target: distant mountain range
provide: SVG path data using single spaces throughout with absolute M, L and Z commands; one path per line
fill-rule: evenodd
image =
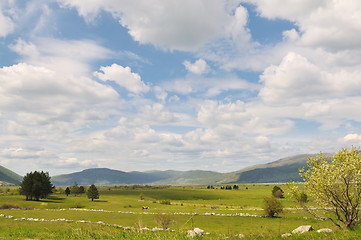
M 52 182 L 58 186 L 67 186 L 76 183 L 80 185 L 88 185 L 92 184 L 101 185 L 141 184 L 177 184 L 181 185 L 190 184 L 211 185 L 222 184 L 251 183 L 269 183 L 295 181 L 302 181 L 297 170 L 306 166 L 307 158 L 315 155 L 311 154 L 304 154 L 285 158 L 270 163 L 258 165 L 233 172 L 227 173 L 222 173 L 210 171 L 195 170 L 189 171 L 159 171 L 137 172 L 126 172 L 104 168 L 99 168 L 89 169 L 74 173 L 56 176 L 52 177 Z
M 189 171 L 175 171 L 171 170 L 165 171 L 127 172 L 105 168 L 99 168 L 87 169 L 80 172 L 76 172 L 69 174 L 58 175 L 51 178 L 52 183 L 57 186 L 68 186 L 76 183 L 80 185 L 88 185 L 92 184 L 99 185 L 112 185 L 135 184 L 176 184 L 180 185 L 193 184 L 207 185 L 226 184 L 249 183 L 277 183 L 291 181 L 303 181 L 298 173 L 298 169 L 306 167 L 307 158 L 315 155 L 313 154 L 304 154 L 285 158 L 270 163 L 258 165 L 233 172 L 227 173 L 222 173 L 210 171 L 195 170 Z M 20 183 L 22 177 L 7 169 L 0 166 L 0 181 L 3 181 L 16 184 Z

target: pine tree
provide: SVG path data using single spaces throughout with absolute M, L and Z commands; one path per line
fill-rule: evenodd
M 65 190 L 66 196 L 68 196 L 71 192 L 68 186 Z

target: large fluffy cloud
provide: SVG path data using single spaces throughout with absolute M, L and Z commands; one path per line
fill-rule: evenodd
M 349 49 L 360 48 L 359 43 L 361 39 L 361 17 L 360 13 L 361 9 L 361 3 L 358 1 L 346 1 L 338 0 L 330 1 L 324 0 L 316 1 L 308 0 L 304 1 L 296 0 L 287 1 L 277 0 L 248 0 L 256 5 L 258 10 L 263 17 L 272 18 L 280 18 L 292 21 L 299 27 L 301 37 L 299 42 L 307 46 L 320 47 L 335 51 L 345 50 Z
M 271 66 L 266 69 L 261 77 L 264 85 L 259 94 L 262 99 L 268 103 L 273 104 L 298 104 L 306 101 L 317 101 L 337 97 L 347 97 L 347 96 L 359 93 L 361 86 L 359 79 L 361 78 L 361 72 L 357 70 L 353 71 L 337 70 L 339 71 L 328 70 L 324 70 L 316 65 L 311 63 L 303 56 L 291 52 L 286 56 L 278 66 Z
M 105 117 L 103 113 L 96 110 L 106 108 L 109 110 L 118 99 L 118 94 L 111 88 L 100 84 L 88 78 L 77 78 L 70 76 L 66 78 L 57 76 L 56 72 L 43 67 L 39 67 L 23 63 L 7 67 L 0 68 L 0 111 L 15 114 L 16 120 L 25 124 L 52 124 L 56 121 L 74 123 L 78 121 L 101 119 Z
M 121 25 L 127 28 L 133 39 L 141 43 L 150 43 L 154 45 L 165 49 L 190 50 L 196 50 L 209 41 L 224 35 L 224 28 L 234 21 L 228 9 L 231 1 L 223 0 L 202 0 L 198 1 L 188 0 L 181 1 L 173 0 L 164 1 L 158 0 L 142 0 L 130 3 L 124 0 L 120 1 L 109 0 L 111 1 L 93 0 L 89 1 L 75 0 L 58 0 L 58 2 L 67 7 L 75 7 L 80 15 L 85 17 L 89 20 L 93 18 L 102 10 L 109 12 L 118 19 Z M 241 15 L 246 13 L 237 12 L 237 19 L 242 19 Z M 239 20 L 234 27 L 238 28 Z M 236 5 L 234 0 L 232 6 Z

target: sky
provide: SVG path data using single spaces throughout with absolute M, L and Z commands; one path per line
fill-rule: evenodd
M 126 171 L 169 170 L 208 170 L 222 172 L 236 171 L 248 166 L 274 161 L 283 157 L 306 153 L 335 152 L 344 147 L 361 146 L 361 9 L 361 1 L 354 0 L 155 0 L 0 0 L 0 164 L 22 175 L 35 170 L 42 170 L 54 175 L 101 167 Z

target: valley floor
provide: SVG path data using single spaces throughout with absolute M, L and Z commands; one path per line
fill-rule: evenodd
M 315 230 L 323 228 L 331 228 L 335 232 L 327 233 L 319 233 L 313 232 L 293 236 L 288 239 L 356 239 L 361 238 L 361 230 L 344 231 L 336 230 L 330 222 L 318 220 L 298 209 L 296 204 L 287 197 L 281 200 L 285 208 L 284 213 L 277 218 L 263 218 L 263 199 L 270 195 L 273 186 L 261 185 L 254 185 L 245 186 L 241 185 L 240 190 L 207 189 L 203 187 L 163 187 L 100 187 L 100 199 L 92 202 L 83 195 L 66 195 L 59 192 L 42 201 L 25 201 L 24 197 L 12 192 L 0 195 L 0 203 L 8 203 L 20 208 L 14 209 L 0 209 L 0 239 L 190 239 L 187 235 L 187 231 L 195 228 L 199 228 L 205 231 L 204 239 L 238 239 L 239 234 L 243 234 L 246 239 L 281 239 L 281 234 L 287 233 L 301 225 L 312 225 Z M 169 228 L 166 232 L 161 228 Z M 145 205 L 149 209 L 142 209 Z

